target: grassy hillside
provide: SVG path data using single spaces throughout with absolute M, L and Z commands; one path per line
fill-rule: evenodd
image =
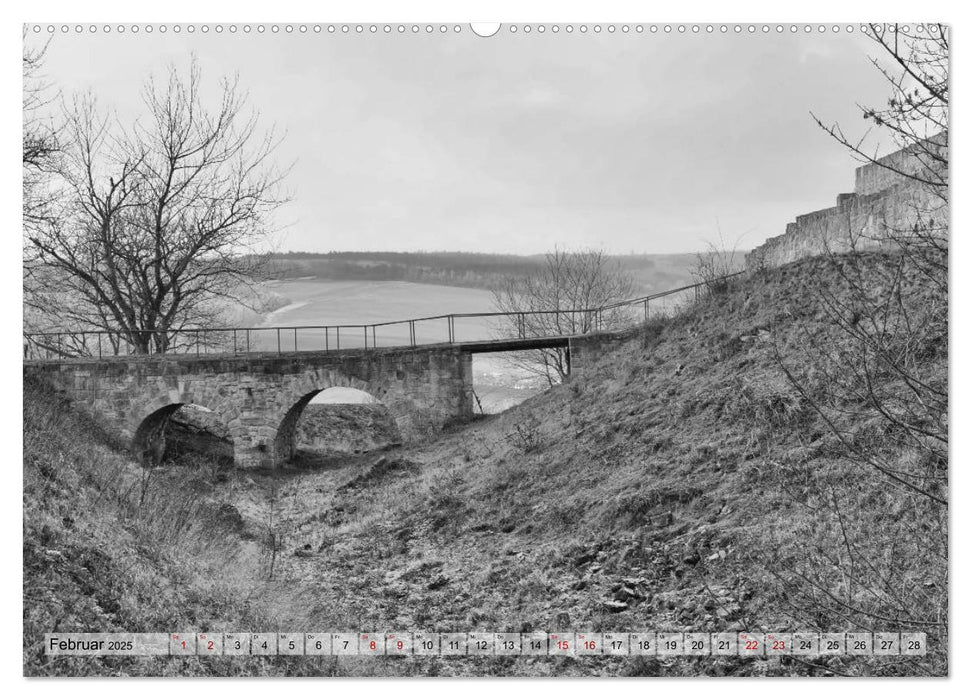
M 346 460 L 342 469 L 223 474 L 203 465 L 168 466 L 145 490 L 140 471 L 77 416 L 34 387 L 25 399 L 25 671 L 30 674 L 81 673 L 173 674 L 178 673 L 330 674 L 937 675 L 947 672 L 947 510 L 848 457 L 844 443 L 879 445 L 881 462 L 922 481 L 935 497 L 947 497 L 946 466 L 905 445 L 891 423 L 857 399 L 830 406 L 831 350 L 842 342 L 819 290 L 839 300 L 854 294 L 843 273 L 850 261 L 816 259 L 749 277 L 674 319 L 644 328 L 586 373 L 503 414 L 458 427 L 434 442 Z M 808 659 L 495 658 L 256 661 L 184 660 L 47 660 L 38 653 L 40 635 L 49 630 L 288 630 L 699 630 L 925 631 L 932 651 L 923 659 L 838 657 Z M 922 334 L 909 348 L 913 374 L 932 387 L 947 386 L 946 327 Z M 873 293 L 901 261 L 887 256 L 866 256 Z M 933 302 L 910 271 L 904 283 L 915 306 Z M 825 422 L 817 407 L 839 411 L 839 435 Z

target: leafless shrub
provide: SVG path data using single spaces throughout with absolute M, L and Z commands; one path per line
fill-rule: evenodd
M 497 331 L 502 337 L 530 338 L 577 335 L 612 329 L 625 325 L 627 318 L 624 308 L 602 309 L 606 305 L 629 298 L 633 293 L 633 280 L 616 261 L 611 261 L 603 250 L 557 251 L 546 255 L 543 267 L 539 274 L 516 278 L 507 278 L 493 292 L 494 305 L 497 311 L 508 315 Z M 516 357 L 510 360 L 533 374 L 544 377 L 550 385 L 561 382 L 570 373 L 567 352 L 563 347 L 529 351 L 523 361 Z
M 508 438 L 518 451 L 524 454 L 528 454 L 538 450 L 542 446 L 543 440 L 542 428 L 538 418 L 531 414 L 516 424 L 513 432 L 508 435 Z
M 695 279 L 704 285 L 704 289 L 709 296 L 724 294 L 729 290 L 730 276 L 739 271 L 742 266 L 742 261 L 737 258 L 736 246 L 727 247 L 719 232 L 719 243 L 715 244 L 709 241 L 705 251 L 696 254 L 696 261 L 690 272 Z

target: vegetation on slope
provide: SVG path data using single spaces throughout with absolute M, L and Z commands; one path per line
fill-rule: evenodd
M 127 673 L 224 673 L 231 666 L 245 673 L 670 675 L 943 674 L 947 671 L 947 508 L 901 487 L 885 475 L 848 457 L 843 441 L 851 438 L 875 452 L 896 473 L 918 475 L 934 496 L 946 501 L 946 465 L 909 445 L 873 407 L 832 391 L 825 350 L 846 342 L 818 295 L 823 287 L 836 300 L 854 293 L 841 269 L 850 258 L 813 259 L 750 276 L 668 322 L 652 323 L 583 374 L 498 416 L 456 428 L 433 443 L 404 447 L 375 458 L 349 459 L 343 469 L 198 478 L 199 491 L 186 487 L 185 466 L 150 486 L 140 507 L 138 470 L 76 423 L 48 417 L 50 402 L 29 398 L 25 408 L 25 506 L 25 666 L 28 673 L 63 673 L 84 668 Z M 472 630 L 927 631 L 928 657 L 836 657 L 772 660 L 726 658 L 477 658 L 266 661 L 144 660 L 49 661 L 37 654 L 39 634 L 52 629 L 277 630 Z M 907 347 L 914 371 L 927 385 L 947 387 L 946 327 L 917 335 Z M 890 255 L 869 254 L 864 258 L 875 282 L 907 262 Z M 234 514 L 215 538 L 191 508 Z M 909 304 L 933 303 L 911 275 L 904 274 Z M 838 431 L 819 408 L 840 395 Z M 887 392 L 895 379 L 875 378 Z

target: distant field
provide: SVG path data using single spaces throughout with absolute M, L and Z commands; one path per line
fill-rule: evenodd
M 476 313 L 493 311 L 491 293 L 486 290 L 389 281 L 331 281 L 313 278 L 276 280 L 265 284 L 266 290 L 286 300 L 286 305 L 265 315 L 261 325 L 269 327 L 369 324 L 452 313 Z M 501 356 L 476 356 L 473 366 L 475 389 L 486 412 L 495 412 L 516 404 L 535 394 L 542 388 L 522 370 L 510 365 Z M 486 319 L 462 319 L 457 321 L 455 331 L 459 339 L 480 339 L 493 337 L 497 329 Z M 448 341 L 448 324 L 444 320 L 416 323 L 416 339 L 419 344 Z M 378 346 L 407 345 L 410 341 L 409 328 L 404 325 L 377 329 Z M 342 348 L 363 346 L 363 332 L 346 331 L 342 338 Z M 301 338 L 320 344 L 322 334 L 301 331 Z M 275 343 L 275 337 L 266 337 L 261 341 Z M 332 332 L 330 342 L 336 341 Z
M 266 325 L 308 325 L 371 324 L 420 317 L 454 313 L 492 311 L 492 295 L 487 290 L 422 284 L 398 281 L 336 281 L 314 277 L 308 278 L 275 280 L 265 284 L 266 289 L 288 300 L 290 304 L 266 315 Z
M 315 253 L 291 252 L 274 254 L 269 261 L 270 276 L 280 279 L 296 279 L 310 277 L 335 281 L 401 281 L 469 288 L 491 289 L 506 277 L 521 277 L 537 273 L 543 264 L 543 255 L 521 256 L 447 252 L 349 252 Z M 646 294 L 685 285 L 692 281 L 691 270 L 697 261 L 694 253 L 677 254 L 640 254 L 612 256 L 632 276 L 637 294 Z M 741 266 L 744 253 L 739 250 L 734 257 Z

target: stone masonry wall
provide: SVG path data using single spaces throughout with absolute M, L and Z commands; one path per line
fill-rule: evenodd
M 636 331 L 595 333 L 569 338 L 570 375 L 575 375 L 583 373 L 601 356 L 616 349 L 637 332 Z
M 409 350 L 329 353 L 297 353 L 281 356 L 140 357 L 106 360 L 41 361 L 24 363 L 24 372 L 54 387 L 111 429 L 137 444 L 156 414 L 166 416 L 176 405 L 192 403 L 211 409 L 228 428 L 233 440 L 236 465 L 244 467 L 277 467 L 285 458 L 292 434 L 281 443 L 281 431 L 291 430 L 303 407 L 318 391 L 337 386 L 356 388 L 371 394 L 388 407 L 404 440 L 413 440 L 435 431 L 451 421 L 467 419 L 472 414 L 472 357 L 456 348 L 438 347 Z
M 856 169 L 854 193 L 838 194 L 836 206 L 799 216 L 787 226 L 785 234 L 769 239 L 746 256 L 746 266 L 749 270 L 778 266 L 803 258 L 833 252 L 846 252 L 852 249 L 876 249 L 893 245 L 891 234 L 912 228 L 919 218 L 940 220 L 948 218 L 947 205 L 941 202 L 925 187 L 899 173 L 918 173 L 927 166 L 910 151 L 900 150 Z M 937 137 L 937 141 L 946 149 L 947 134 Z

